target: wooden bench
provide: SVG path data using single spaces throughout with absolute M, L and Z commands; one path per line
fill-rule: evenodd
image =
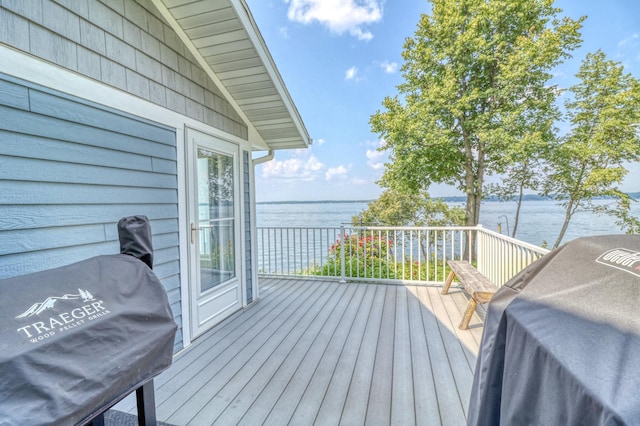
M 446 295 L 455 276 L 464 287 L 471 297 L 463 318 L 458 328 L 464 330 L 469 328 L 469 323 L 478 303 L 483 304 L 489 302 L 494 294 L 497 290 L 497 286 L 493 283 L 476 269 L 467 261 L 457 261 L 449 260 L 448 264 L 451 270 L 446 280 L 441 294 Z

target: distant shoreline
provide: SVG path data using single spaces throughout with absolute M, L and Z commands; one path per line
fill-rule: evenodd
M 255 203 L 264 205 L 275 204 L 354 204 L 369 203 L 375 200 L 311 200 L 303 201 L 299 200 L 289 201 L 259 201 Z M 449 197 L 432 197 L 432 198 L 454 203 L 459 202 L 466 202 L 466 196 L 451 196 Z M 523 201 L 537 201 L 554 200 L 550 197 L 542 197 L 535 194 L 523 195 Z M 640 201 L 640 192 L 627 193 L 633 199 Z M 494 202 L 498 202 L 502 201 L 495 197 L 490 197 L 483 200 L 483 201 Z M 606 199 L 609 197 L 602 197 L 598 199 Z

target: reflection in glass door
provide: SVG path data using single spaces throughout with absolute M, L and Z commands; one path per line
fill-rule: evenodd
M 199 146 L 197 150 L 198 190 L 198 220 L 200 232 L 199 246 L 200 258 L 200 289 L 203 293 L 235 277 L 235 253 L 234 184 L 233 157 L 211 151 Z

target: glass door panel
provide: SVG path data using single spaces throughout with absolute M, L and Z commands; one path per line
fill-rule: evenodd
M 235 278 L 235 247 L 234 190 L 235 186 L 234 177 L 234 157 L 215 152 L 198 146 L 197 152 L 198 194 L 198 226 L 200 234 L 199 242 L 200 260 L 200 291 L 203 293 L 223 283 Z

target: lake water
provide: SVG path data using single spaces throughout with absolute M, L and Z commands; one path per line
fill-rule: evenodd
M 269 227 L 337 227 L 343 224 L 351 224 L 351 218 L 367 208 L 367 202 L 329 202 L 317 203 L 278 203 L 257 205 L 257 225 Z M 555 202 L 544 200 L 528 200 L 523 202 L 516 238 L 537 245 L 542 245 L 546 242 L 549 247 L 555 242 L 563 222 L 565 212 Z M 584 236 L 623 233 L 615 223 L 615 218 L 600 216 L 587 212 L 581 212 L 574 214 L 562 243 Z M 487 201 L 482 203 L 480 223 L 488 229 L 496 231 L 501 222 L 502 233 L 510 235 L 514 222 L 516 202 Z M 632 211 L 636 217 L 640 217 L 640 203 L 634 203 Z M 464 206 L 460 202 L 449 204 Z M 611 201 L 601 200 L 600 203 L 604 204 Z

